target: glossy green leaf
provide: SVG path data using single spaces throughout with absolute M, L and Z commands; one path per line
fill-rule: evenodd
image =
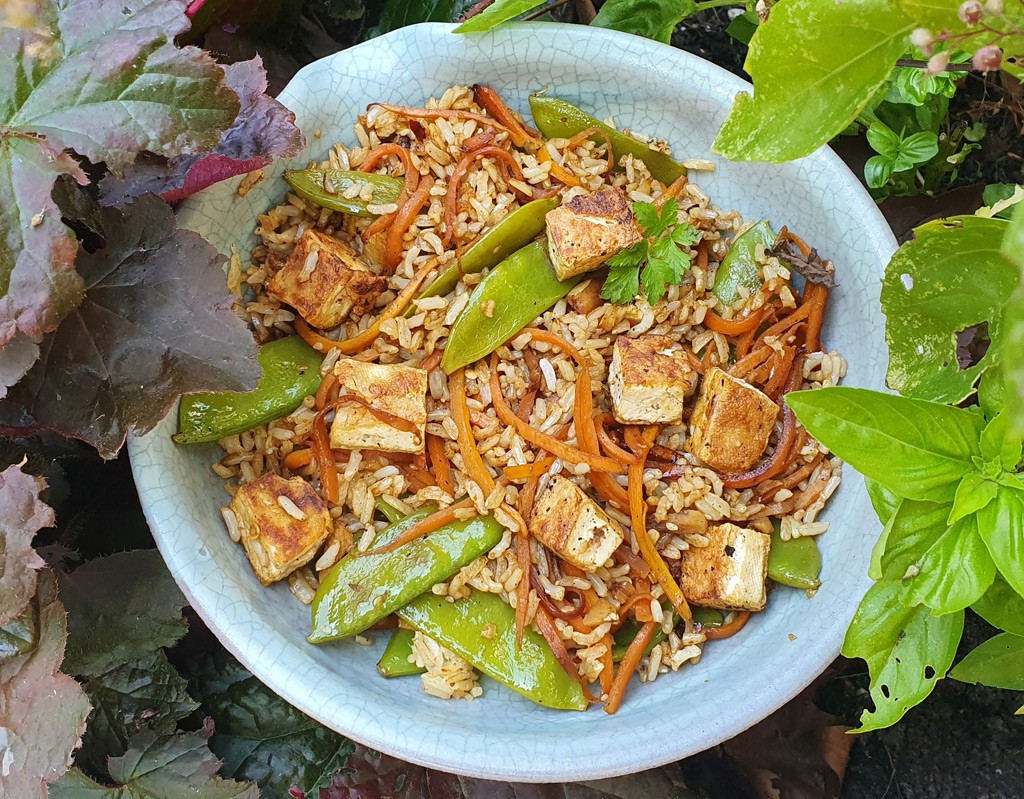
M 1009 690 L 1024 691 L 1024 636 L 1003 633 L 987 640 L 974 649 L 950 671 L 949 677 L 964 682 Z
M 901 137 L 884 124 L 878 123 L 870 126 L 866 133 L 867 141 L 878 154 L 885 156 L 892 162 L 900 152 Z
M 213 719 L 214 733 L 210 741 L 211 750 L 223 761 L 221 773 L 234 779 L 257 782 L 262 796 L 286 798 L 294 784 L 311 797 L 317 797 L 320 788 L 329 786 L 335 773 L 344 766 L 354 747 L 350 741 L 297 710 L 275 694 L 224 651 L 215 653 L 192 660 L 188 665 L 190 690 L 201 705 L 202 713 Z
M 752 38 L 759 26 L 760 20 L 755 10 L 748 10 L 734 18 L 727 29 L 727 33 L 732 37 L 741 43 L 749 45 Z
M 1009 413 L 1010 431 L 1024 437 L 1024 357 L 1020 357 L 1024 350 L 1024 202 L 1017 204 L 1002 244 L 1001 252 L 1008 261 L 1016 266 L 1021 277 L 1021 285 L 1006 307 L 1004 314 L 1005 325 L 1001 346 L 1008 355 L 1003 364 L 1004 389 L 1003 396 Z
M 1024 442 L 1019 434 L 1010 431 L 1010 419 L 1008 414 L 1000 413 L 988 423 L 982 434 L 981 443 L 981 452 L 983 458 L 998 464 L 1001 468 L 1010 471 L 1016 471 L 1024 452 Z
M 875 511 L 884 526 L 872 550 L 868 573 L 871 578 L 877 580 L 882 578 L 882 557 L 885 550 L 895 515 L 904 500 L 893 493 L 876 481 L 868 478 L 865 481 L 869 497 Z
M 984 595 L 970 607 L 990 624 L 999 629 L 1020 636 L 1024 636 L 1024 597 L 1013 589 L 1003 578 L 997 576 L 992 585 Z
M 804 426 L 833 452 L 856 469 L 898 495 L 914 499 L 942 502 L 952 500 L 957 485 L 964 475 L 975 470 L 971 459 L 980 454 L 979 438 L 985 423 L 980 414 L 939 404 L 856 388 L 834 387 L 788 394 L 786 400 Z
M 946 520 L 950 506 L 946 504 L 903 499 L 888 523 L 889 530 L 886 547 L 880 559 L 880 578 L 888 580 L 901 580 L 911 573 L 924 552 L 938 540 L 948 527 Z
M 998 488 L 998 484 L 976 472 L 972 472 L 964 476 L 957 488 L 952 507 L 947 522 L 952 524 L 967 516 L 980 510 L 995 498 Z
M 457 0 L 387 0 L 381 13 L 378 24 L 371 29 L 368 35 L 374 37 L 409 25 L 427 22 L 454 22 L 465 8 L 466 4 Z
M 938 153 L 938 139 L 936 134 L 930 131 L 920 131 L 900 140 L 898 147 L 898 155 L 894 163 L 895 171 L 902 171 L 927 162 Z
M 936 616 L 922 605 L 914 606 L 908 602 L 907 590 L 899 580 L 888 580 L 873 585 L 860 604 L 844 640 L 842 651 L 846 657 L 861 657 L 867 662 L 871 679 L 870 692 L 875 708 L 862 714 L 859 733 L 890 726 L 899 720 L 910 708 L 924 700 L 951 666 L 963 630 L 964 616 L 962 612 Z
M 980 598 L 991 585 L 996 575 L 996 565 L 978 528 L 978 515 L 969 515 L 946 528 L 919 556 L 914 565 L 915 575 L 905 580 L 910 590 L 909 599 L 911 604 L 924 603 L 936 614 L 947 614 L 963 610 Z
M 497 0 L 492 5 L 455 28 L 453 32 L 461 34 L 485 32 L 497 26 L 544 4 L 546 0 Z
M 958 364 L 956 332 L 987 322 L 990 336 L 995 341 L 999 331 L 999 311 L 1020 280 L 1019 273 L 998 253 L 1007 225 L 1005 221 L 969 216 L 931 222 L 915 229 L 915 239 L 901 246 L 888 265 L 881 293 L 882 308 L 887 317 L 886 338 L 890 353 L 888 384 L 904 395 L 954 404 L 971 395 L 978 376 L 996 360 L 998 348 L 992 346 L 976 365 L 962 370 Z
M 1000 485 L 996 499 L 978 513 L 978 523 L 982 537 L 1000 573 L 1011 587 L 1024 596 L 1024 491 Z
M 892 159 L 887 156 L 881 155 L 876 155 L 869 158 L 865 164 L 864 170 L 865 180 L 869 187 L 877 189 L 882 187 L 891 179 L 894 169 L 894 163 Z
M 855 2 L 823 3 L 818 0 L 787 0 L 774 6 L 770 15 L 753 36 L 745 67 L 754 80 L 755 95 L 738 94 L 733 108 L 712 149 L 732 159 L 780 162 L 806 156 L 849 127 L 887 77 L 907 46 L 907 36 L 916 25 L 889 0 L 859 0 Z
M 612 29 L 641 36 L 668 44 L 674 30 L 682 20 L 696 12 L 697 6 L 695 0 L 606 0 L 591 24 L 597 27 Z

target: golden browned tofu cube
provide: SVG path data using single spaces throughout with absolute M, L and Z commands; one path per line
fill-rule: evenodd
M 730 523 L 710 527 L 706 534 L 710 541 L 707 547 L 691 547 L 682 553 L 680 562 L 681 570 L 679 585 L 688 602 L 698 606 L 724 610 L 761 611 L 766 605 L 766 579 L 771 536 L 756 530 L 743 528 Z
M 626 196 L 619 188 L 607 187 L 589 194 L 576 197 L 546 214 L 546 226 L 550 259 L 559 281 L 595 269 L 616 254 L 640 241 L 643 237 Z
M 608 379 L 614 418 L 623 424 L 674 424 L 682 421 L 684 401 L 696 388 L 697 376 L 680 347 L 668 337 L 659 335 L 643 335 L 634 339 L 619 335 L 614 346 Z
M 532 534 L 547 547 L 566 560 L 587 572 L 592 572 L 607 562 L 624 538 L 624 532 L 620 525 L 612 519 L 576 485 L 564 477 L 555 476 L 536 503 L 528 524 Z
M 269 295 L 293 307 L 309 324 L 322 329 L 335 328 L 350 315 L 362 315 L 373 308 L 377 298 L 387 285 L 387 279 L 370 271 L 357 254 L 339 240 L 311 229 L 301 236 L 286 264 L 270 280 L 267 290 Z
M 763 393 L 744 381 L 733 377 L 715 367 L 705 376 L 690 420 L 691 432 L 685 448 L 702 462 L 719 471 L 730 473 L 742 472 L 755 464 L 765 451 L 779 411 L 779 406 Z
M 240 538 L 255 573 L 263 584 L 268 585 L 285 577 L 311 560 L 333 529 L 333 524 L 327 507 L 308 482 L 299 477 L 285 479 L 276 474 L 269 473 L 239 487 L 229 507 L 236 518 Z
M 419 453 L 425 450 L 426 398 L 428 374 L 426 370 L 402 365 L 387 365 L 368 363 L 349 358 L 342 358 L 335 364 L 334 371 L 339 380 L 341 395 L 355 395 L 386 418 L 381 418 L 357 401 L 342 403 L 337 409 L 330 433 L 331 447 L 346 449 L 370 449 L 397 452 Z M 399 424 L 392 424 L 386 416 L 395 417 Z

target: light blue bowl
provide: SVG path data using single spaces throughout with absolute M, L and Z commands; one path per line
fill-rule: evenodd
M 861 477 L 849 469 L 825 516 L 833 526 L 821 540 L 824 555 L 823 586 L 811 601 L 799 590 L 775 589 L 768 608 L 737 638 L 708 646 L 701 662 L 642 686 L 634 682 L 618 715 L 546 711 L 485 678 L 483 698 L 470 702 L 437 700 L 422 694 L 418 678 L 383 680 L 374 668 L 386 636 L 378 634 L 369 648 L 351 642 L 315 647 L 304 642 L 310 615 L 282 583 L 267 590 L 257 582 L 240 547 L 229 541 L 217 510 L 226 500 L 221 480 L 209 469 L 219 450 L 213 445 L 185 447 L 171 443 L 177 413 L 171 413 L 152 433 L 128 442 L 136 481 L 146 516 L 171 571 L 195 609 L 223 644 L 269 687 L 307 714 L 363 744 L 416 763 L 476 777 L 521 781 L 571 781 L 618 775 L 661 765 L 709 748 L 743 731 L 795 696 L 837 656 L 844 632 L 866 587 L 869 554 L 878 529 Z M 780 166 L 729 162 L 713 155 L 709 148 L 737 93 L 751 87 L 724 70 L 685 52 L 633 36 L 581 26 L 524 23 L 479 36 L 453 36 L 449 25 L 427 24 L 405 28 L 324 59 L 301 70 L 279 97 L 294 113 L 309 143 L 305 153 L 267 169 L 267 178 L 240 200 L 234 180 L 212 187 L 183 204 L 180 223 L 199 232 L 223 252 L 253 247 L 256 215 L 277 202 L 285 189 L 280 173 L 323 157 L 334 140 L 352 141 L 353 120 L 374 100 L 418 105 L 453 84 L 489 83 L 514 107 L 528 114 L 527 95 L 544 87 L 602 118 L 667 139 L 679 158 L 712 158 L 718 171 L 694 176 L 720 207 L 792 227 L 836 263 L 840 286 L 833 291 L 824 339 L 849 359 L 848 385 L 882 389 L 887 360 L 879 301 L 880 276 L 895 247 L 893 236 L 868 194 L 834 153 L 826 147 L 805 159 Z

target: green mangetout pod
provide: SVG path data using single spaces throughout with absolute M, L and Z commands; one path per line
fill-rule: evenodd
M 306 169 L 302 170 L 289 170 L 284 173 L 284 179 L 299 196 L 322 207 L 341 212 L 364 217 L 377 216 L 368 209 L 368 205 L 383 205 L 396 203 L 404 183 L 403 179 L 377 174 L 335 169 Z M 361 200 L 359 196 L 349 199 L 343 195 L 354 186 L 362 187 L 370 184 L 374 190 L 369 200 Z
M 535 200 L 516 209 L 474 243 L 420 293 L 416 299 L 445 295 L 454 289 L 461 274 L 477 273 L 493 267 L 511 254 L 526 246 L 544 230 L 546 213 L 559 206 L 560 198 L 556 196 Z M 406 316 L 412 315 L 415 311 L 415 303 L 406 311 Z
M 357 634 L 384 618 L 436 584 L 451 577 L 463 567 L 495 546 L 501 538 L 505 528 L 491 516 L 452 522 L 392 552 L 373 555 L 352 553 L 344 557 L 323 576 L 311 606 L 312 631 L 307 639 L 312 643 L 320 643 Z M 422 509 L 380 532 L 374 543 L 377 547 L 392 541 L 406 529 L 429 514 L 432 509 Z
M 449 374 L 488 355 L 525 326 L 565 296 L 585 275 L 578 275 L 559 282 L 548 257 L 546 240 L 542 239 L 517 251 L 495 267 L 475 288 L 466 307 L 452 326 L 442 359 L 442 368 Z M 486 314 L 484 308 L 489 308 L 491 315 Z
M 213 441 L 248 430 L 281 417 L 295 410 L 305 397 L 315 393 L 321 381 L 320 367 L 323 357 L 296 335 L 272 341 L 261 346 L 257 357 L 263 371 L 255 390 L 249 392 L 203 392 L 185 395 L 181 399 L 179 411 L 179 432 L 172 437 L 176 443 L 187 444 Z
M 377 665 L 377 669 L 383 677 L 388 678 L 407 676 L 423 673 L 425 670 L 409 660 L 412 653 L 412 644 L 414 636 L 414 631 L 400 628 L 394 631 Z
M 602 132 L 591 137 L 594 142 L 603 142 L 607 135 L 617 161 L 627 152 L 644 162 L 654 178 L 668 185 L 687 173 L 685 167 L 669 156 L 653 149 L 644 143 L 615 129 L 566 101 L 540 94 L 532 94 L 529 99 L 532 115 L 536 126 L 546 138 L 570 138 L 587 129 L 594 128 Z
M 813 537 L 794 538 L 787 541 L 781 538 L 778 523 L 774 523 L 768 562 L 768 577 L 776 583 L 806 590 L 818 588 L 821 584 L 818 577 L 822 563 L 821 555 L 817 543 Z
M 431 637 L 469 662 L 482 672 L 542 706 L 557 709 L 585 710 L 587 705 L 581 686 L 564 671 L 542 637 L 529 626 L 525 631 L 521 648 L 516 645 L 515 611 L 497 595 L 475 591 L 468 597 L 452 602 L 446 598 L 429 593 L 424 594 L 398 611 L 399 618 Z
M 612 661 L 618 663 L 624 658 L 629 647 L 644 626 L 633 619 L 628 619 L 613 636 Z M 654 647 L 665 640 L 666 634 L 662 628 L 658 627 L 644 651 L 645 656 L 650 654 Z
M 694 622 L 699 623 L 704 627 L 718 627 L 722 626 L 725 616 L 723 612 L 715 609 L 699 607 L 691 607 Z
M 724 305 L 731 305 L 740 299 L 739 287 L 744 286 L 753 293 L 762 285 L 760 266 L 755 257 L 756 246 L 760 244 L 767 248 L 774 244 L 776 237 L 767 221 L 760 221 L 745 231 L 734 240 L 730 249 L 718 269 L 712 291 Z

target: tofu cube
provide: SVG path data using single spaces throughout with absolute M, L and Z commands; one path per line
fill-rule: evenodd
M 729 473 L 743 472 L 753 466 L 764 453 L 779 412 L 779 406 L 763 393 L 744 381 L 733 377 L 715 367 L 704 378 L 699 395 L 690 419 L 691 433 L 685 448 L 702 462 L 719 471 Z
M 766 605 L 766 579 L 771 537 L 762 532 L 727 523 L 710 527 L 705 535 L 711 540 L 707 547 L 691 547 L 682 553 L 680 563 L 681 571 L 679 585 L 688 602 L 698 606 L 724 610 L 761 611 Z
M 548 213 L 545 218 L 550 258 L 559 281 L 596 269 L 614 255 L 641 241 L 642 234 L 626 196 L 620 188 L 606 187 L 590 194 L 578 196 Z
M 668 337 L 659 335 L 644 335 L 634 339 L 619 335 L 614 346 L 608 379 L 614 418 L 624 424 L 676 424 L 682 421 L 684 401 L 696 390 L 697 376 L 680 347 Z
M 546 546 L 567 561 L 587 572 L 592 572 L 607 562 L 624 538 L 623 528 L 610 517 L 576 485 L 564 477 L 554 476 L 546 490 L 537 501 L 528 524 L 533 535 Z
M 269 473 L 239 487 L 229 506 L 235 517 L 243 546 L 256 575 L 265 586 L 285 577 L 310 561 L 333 530 L 333 524 L 327 507 L 308 482 L 299 477 L 285 479 L 276 474 Z
M 420 453 L 424 451 L 427 412 L 426 401 L 428 374 L 426 370 L 402 365 L 387 365 L 368 363 L 349 358 L 342 358 L 335 364 L 334 373 L 339 379 L 341 395 L 349 394 L 358 397 L 378 411 L 396 417 L 413 429 L 401 429 L 376 416 L 367 408 L 357 402 L 342 403 L 337 409 L 330 433 L 331 447 L 345 449 L 370 449 L 394 452 Z
M 356 253 L 339 240 L 311 229 L 301 236 L 286 264 L 270 280 L 267 290 L 269 295 L 291 306 L 312 326 L 323 329 L 335 328 L 351 315 L 359 316 L 373 309 L 377 298 L 387 285 L 387 279 L 370 271 Z

